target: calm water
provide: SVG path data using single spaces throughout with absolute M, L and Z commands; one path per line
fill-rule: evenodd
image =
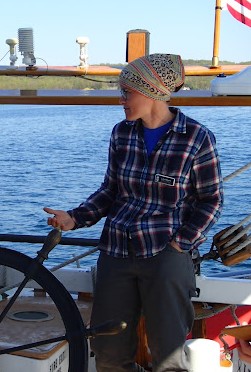
M 110 133 L 114 125 L 124 117 L 122 108 L 118 106 L 44 106 L 0 105 L 0 124 L 1 206 L 1 233 L 16 234 L 47 235 L 50 230 L 46 223 L 47 217 L 41 208 L 48 206 L 58 209 L 69 209 L 78 205 L 90 195 L 102 182 L 107 162 L 107 155 Z M 231 108 L 211 107 L 205 108 L 194 108 L 182 107 L 182 111 L 206 125 L 215 133 L 222 164 L 223 176 L 226 176 L 251 161 L 251 107 Z M 209 251 L 213 235 L 224 228 L 241 220 L 251 213 L 251 169 L 232 180 L 225 183 L 225 207 L 222 216 L 209 235 L 207 241 L 201 247 L 201 254 Z M 58 246 L 53 250 L 47 264 L 49 266 L 84 252 L 87 248 Z M 96 226 L 66 233 L 62 236 L 92 238 L 98 238 L 104 221 L 100 221 Z M 16 243 L 3 243 L 2 245 L 22 251 L 33 257 L 40 246 L 36 245 Z M 210 261 L 202 264 L 202 273 L 209 273 L 232 270 L 218 263 Z M 84 264 L 92 265 L 97 257 L 85 258 Z M 234 268 L 246 268 L 250 266 L 250 259 Z

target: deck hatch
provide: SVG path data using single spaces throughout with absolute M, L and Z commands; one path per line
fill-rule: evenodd
M 23 311 L 16 311 L 7 315 L 10 319 L 20 321 L 24 321 L 39 322 L 51 320 L 55 317 L 44 311 L 25 310 Z

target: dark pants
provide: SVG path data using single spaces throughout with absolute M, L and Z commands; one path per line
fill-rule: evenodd
M 145 318 L 148 342 L 153 362 L 153 372 L 176 371 L 188 371 L 185 353 L 183 348 L 187 336 L 192 326 L 194 318 L 194 311 L 190 298 L 195 295 L 195 279 L 192 260 L 189 253 L 180 253 L 168 245 L 162 252 L 151 258 L 139 259 L 132 254 L 127 258 L 114 258 L 101 252 L 97 264 L 97 278 L 91 322 L 91 326 L 97 325 L 111 319 L 124 321 L 128 324 L 126 330 L 117 335 L 111 336 L 100 336 L 91 340 L 91 348 L 95 352 L 97 372 L 112 372 L 135 371 L 135 356 L 137 348 L 137 334 L 136 329 L 142 310 Z

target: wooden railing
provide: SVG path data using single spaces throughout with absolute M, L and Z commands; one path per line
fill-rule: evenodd
M 119 91 L 115 90 L 94 91 L 78 90 L 30 90 L 12 90 L 6 91 L 0 91 L 0 104 L 14 104 L 37 105 L 119 105 Z M 243 95 L 235 96 L 213 96 L 210 90 L 184 90 L 172 94 L 170 105 L 175 106 L 251 106 L 251 95 L 247 96 Z

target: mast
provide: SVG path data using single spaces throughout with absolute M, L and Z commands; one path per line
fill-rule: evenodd
M 216 0 L 215 11 L 215 15 L 214 32 L 214 36 L 213 53 L 212 64 L 211 68 L 214 68 L 219 66 L 219 49 L 220 31 L 221 10 L 222 10 L 221 4 L 221 0 Z

